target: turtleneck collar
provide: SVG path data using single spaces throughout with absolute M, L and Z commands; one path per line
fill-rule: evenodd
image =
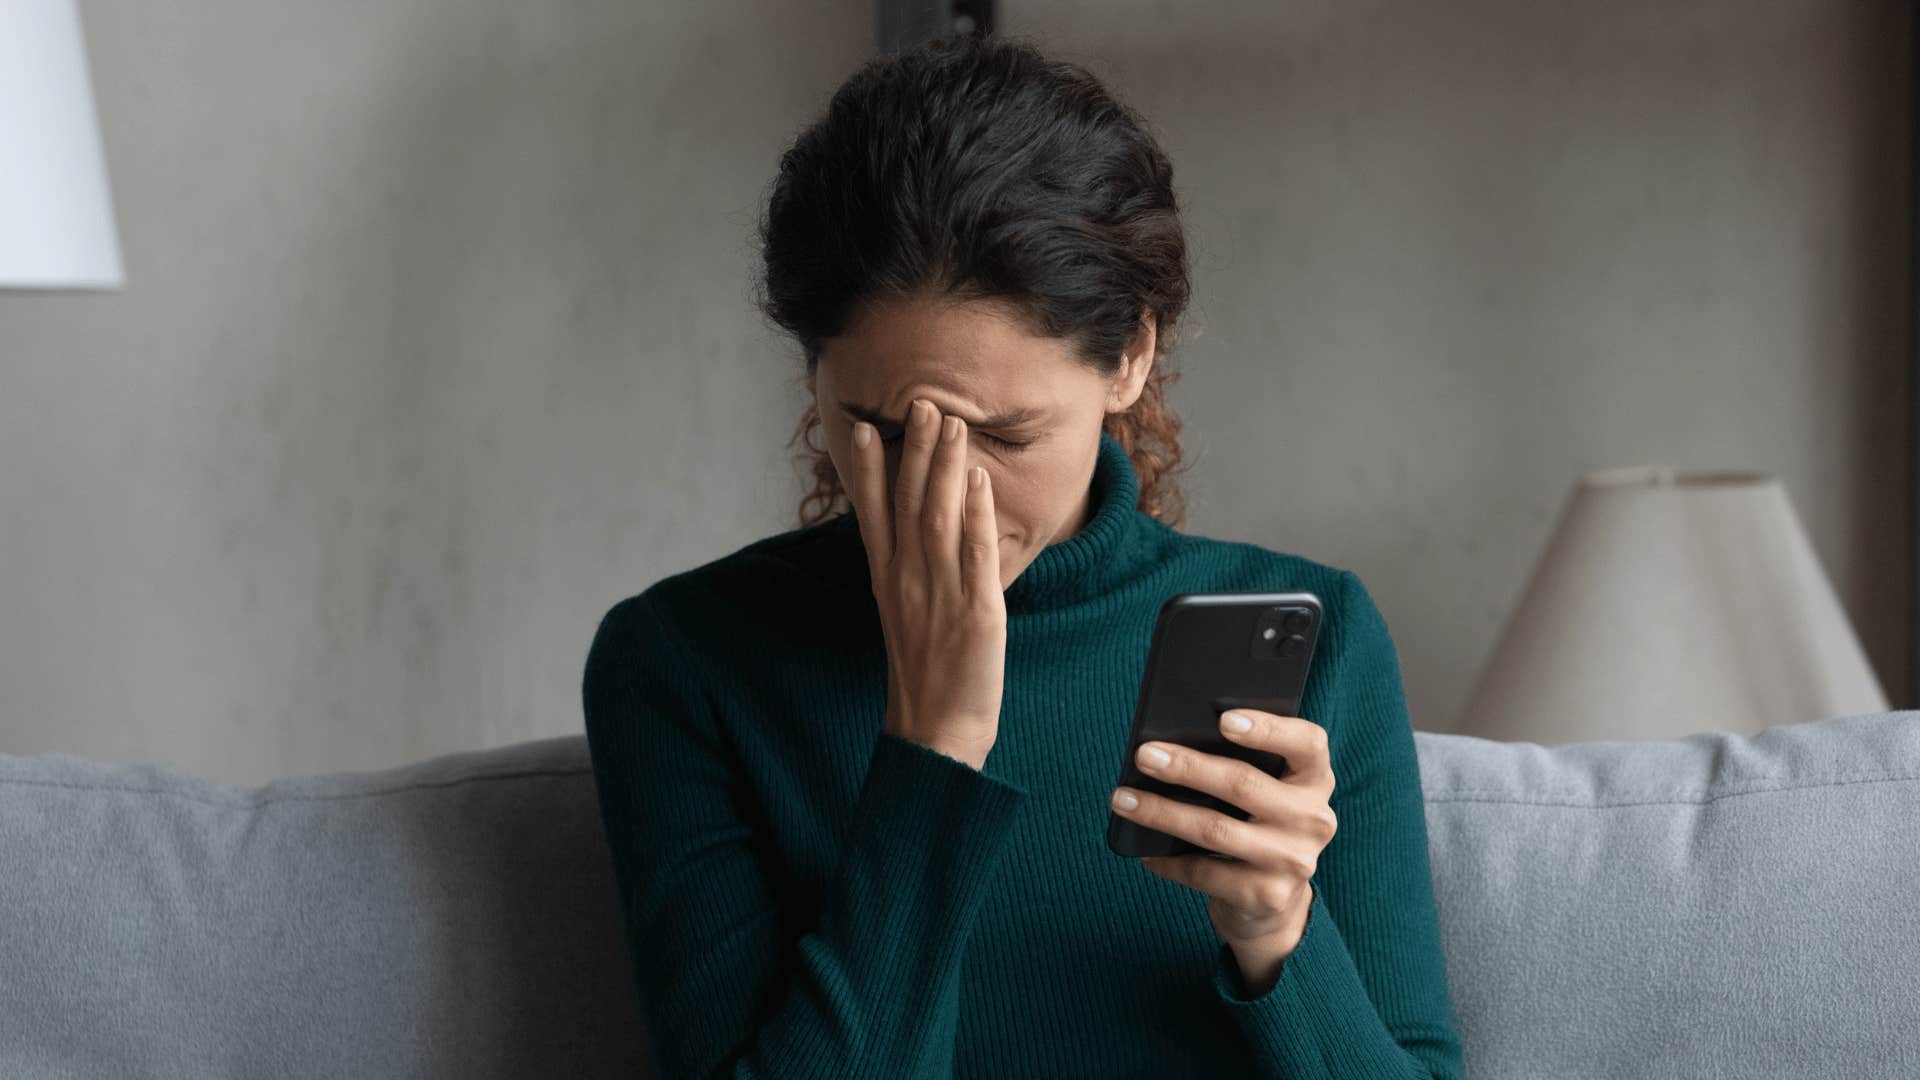
M 1161 554 L 1157 534 L 1165 526 L 1138 508 L 1139 482 L 1129 457 L 1117 439 L 1103 429 L 1090 485 L 1091 517 L 1075 534 L 1045 546 L 1003 593 L 1008 616 L 1051 610 L 1090 600 L 1121 588 L 1144 573 Z M 822 524 L 847 545 L 847 555 L 863 588 L 871 588 L 856 516 L 849 510 Z
M 1075 534 L 1044 547 L 1005 591 L 1005 605 L 1010 614 L 1055 608 L 1087 600 L 1116 589 L 1140 574 L 1153 555 L 1147 534 L 1159 524 L 1137 507 L 1139 492 L 1138 479 L 1126 450 L 1103 428 L 1090 493 L 1092 513 L 1086 524 Z

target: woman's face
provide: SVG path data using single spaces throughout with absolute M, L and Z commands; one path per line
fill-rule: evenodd
M 1072 537 L 1091 515 L 1090 488 L 1104 415 L 1130 408 L 1143 388 L 1155 347 L 1152 319 L 1145 319 L 1116 376 L 1106 378 L 1074 358 L 1068 342 L 1029 334 L 1000 305 L 915 298 L 870 306 L 855 317 L 844 334 L 825 342 L 811 383 L 831 457 L 844 489 L 850 488 L 853 423 L 861 419 L 873 424 L 884 444 L 889 510 L 894 499 L 908 408 L 916 397 L 928 399 L 944 416 L 956 415 L 968 424 L 967 464 L 986 468 L 995 505 L 1002 589 L 1012 582 L 1046 545 Z

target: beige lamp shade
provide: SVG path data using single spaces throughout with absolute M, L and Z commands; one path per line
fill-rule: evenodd
M 1461 734 L 1552 745 L 1576 740 L 1673 738 L 1708 731 L 1753 733 L 1770 726 L 1887 710 L 1886 698 L 1778 477 L 1765 473 L 1682 471 L 1666 465 L 1589 471 L 1581 476 L 1458 721 Z
M 0 0 L 0 289 L 118 289 L 125 279 L 77 2 L 73 0 Z

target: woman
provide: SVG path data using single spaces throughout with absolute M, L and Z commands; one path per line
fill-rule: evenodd
M 1189 290 L 1169 162 L 1139 120 L 1081 67 L 1049 60 L 1020 40 L 956 37 L 878 59 L 856 72 L 784 156 L 762 227 L 765 312 L 802 345 L 810 406 L 797 439 L 824 428 L 799 526 L 662 580 L 604 615 L 585 663 L 585 724 L 648 1031 L 665 1076 L 1442 1076 L 1461 1073 L 1437 924 L 1415 752 L 1394 647 L 1382 617 L 1354 573 L 1255 545 L 1184 535 L 1172 474 L 1180 456 L 1160 361 Z M 1226 757 L 1149 743 L 1142 767 L 1248 810 L 1246 820 L 1146 793 L 1114 791 L 1156 611 L 1174 592 L 1298 589 L 1319 594 L 1327 617 L 1298 718 L 1255 712 L 1227 737 L 1285 754 L 1292 768 L 1282 780 Z M 1127 860 L 1105 847 L 1108 809 L 1229 856 Z

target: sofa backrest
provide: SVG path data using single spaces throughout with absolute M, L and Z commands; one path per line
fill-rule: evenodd
M 647 1063 L 584 739 L 578 735 L 442 757 L 391 770 L 284 779 L 253 788 L 218 785 L 156 767 L 112 765 L 60 754 L 0 758 L 0 1074 L 9 1078 L 191 1077 L 200 1080 L 325 1077 L 497 1078 L 646 1076 Z
M 1416 732 L 1449 983 L 1469 1075 L 1477 1077 L 1920 1077 L 1920 712 L 1904 711 L 1785 725 L 1752 735 L 1704 734 L 1663 741 L 1596 741 L 1556 746 Z
M 577 735 L 431 759 L 394 770 L 284 779 L 254 788 L 222 786 L 154 767 L 111 765 L 59 754 L 0 759 L 0 1077 L 647 1077 L 646 1033 L 633 994 L 584 737 Z M 1553 747 L 1416 731 L 1449 981 L 1469 1077 L 1920 1076 L 1920 712 L 1905 711 L 1658 742 L 1592 742 Z

